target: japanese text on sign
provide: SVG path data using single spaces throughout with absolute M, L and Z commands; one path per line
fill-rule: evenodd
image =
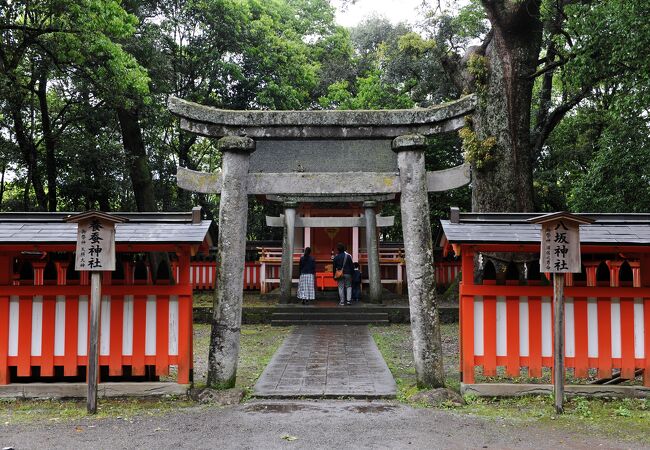
M 579 229 L 577 224 L 560 220 L 542 224 L 542 245 L 540 257 L 540 270 L 544 272 L 553 273 L 562 273 L 581 272 L 581 267 L 580 250 Z
M 104 223 L 96 218 L 91 220 L 79 223 L 78 228 L 75 267 L 77 271 L 110 271 L 115 270 L 114 235 L 115 237 L 114 225 L 111 223 Z

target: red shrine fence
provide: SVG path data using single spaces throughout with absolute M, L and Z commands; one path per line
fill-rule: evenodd
M 216 286 L 216 275 L 217 263 L 214 261 L 191 261 L 190 279 L 193 289 L 198 290 L 213 290 Z M 261 264 L 258 262 L 245 262 L 243 290 L 261 290 Z M 272 278 L 279 278 L 279 267 L 269 267 L 267 271 Z M 175 272 L 177 281 L 179 275 L 177 270 Z
M 108 367 L 108 376 L 123 376 L 125 367 L 129 367 L 131 376 L 144 376 L 146 366 L 155 366 L 155 376 L 169 375 L 169 365 L 178 365 L 178 384 L 189 384 L 192 364 L 192 292 L 190 286 L 128 286 L 102 285 L 99 353 L 99 365 Z M 55 376 L 55 366 L 62 366 L 64 378 L 79 376 L 79 368 L 87 365 L 90 286 L 9 286 L 0 297 L 0 317 L 8 318 L 8 327 L 0 327 L 0 385 L 9 382 L 8 371 L 15 366 L 17 377 L 29 377 L 34 374 L 33 369 L 37 368 L 41 377 Z
M 87 365 L 90 291 L 88 272 L 81 272 L 79 279 L 67 280 L 68 262 L 56 262 L 57 280 L 44 280 L 45 263 L 33 262 L 33 280 L 14 279 L 11 285 L 4 285 L 0 294 L 0 319 L 6 323 L 0 327 L 0 384 L 8 384 L 15 377 L 77 377 L 83 375 L 82 369 Z M 189 250 L 175 264 L 179 279 L 177 284 L 151 284 L 149 280 L 133 280 L 132 275 L 123 280 L 113 280 L 108 272 L 104 274 L 102 289 L 99 352 L 99 364 L 108 368 L 108 376 L 147 376 L 147 366 L 155 367 L 154 376 L 169 375 L 169 366 L 178 366 L 178 384 L 189 384 L 192 365 L 192 287 L 189 283 Z M 126 274 L 133 274 L 126 263 Z
M 270 286 L 279 286 L 280 272 L 279 260 L 276 265 L 264 264 L 257 261 L 249 261 L 245 263 L 243 290 L 248 291 L 260 291 L 267 292 Z M 217 263 L 213 261 L 191 261 L 190 281 L 194 290 L 213 290 L 216 286 L 216 277 Z M 461 261 L 443 261 L 435 263 L 436 282 L 438 287 L 443 288 L 453 283 L 460 273 Z M 405 279 L 405 268 L 402 260 L 399 264 L 401 271 L 396 271 L 385 265 L 381 267 L 382 281 L 400 283 Z M 175 270 L 176 280 L 179 274 Z M 295 256 L 297 262 L 300 256 Z M 263 290 L 263 284 L 268 286 Z M 399 263 L 392 263 L 393 267 Z
M 460 284 L 460 325 L 462 381 L 466 384 L 474 383 L 476 367 L 482 369 L 482 376 L 495 376 L 499 367 L 504 367 L 507 376 L 518 377 L 524 371 L 531 377 L 542 377 L 542 368 L 553 368 L 553 286 L 521 285 L 516 281 L 497 286 L 492 279 L 479 284 L 465 278 Z M 565 314 L 565 367 L 574 369 L 574 378 L 587 378 L 590 370 L 596 370 L 598 378 L 611 377 L 613 369 L 620 369 L 622 378 L 633 379 L 637 370 L 645 368 L 644 385 L 650 387 L 650 287 L 640 287 L 639 271 L 635 271 L 635 283 L 619 283 L 617 277 L 607 284 L 596 281 L 596 265 L 586 266 L 586 281 L 573 283 L 573 277 L 569 277 L 564 293 L 566 299 Z M 473 274 L 474 262 L 471 248 L 462 248 L 462 267 L 464 272 Z M 611 265 L 611 274 L 615 275 L 620 264 L 615 263 Z

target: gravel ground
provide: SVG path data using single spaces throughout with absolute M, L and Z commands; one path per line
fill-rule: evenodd
M 100 408 L 110 410 L 103 416 L 89 418 L 76 410 L 84 406 L 67 403 L 33 405 L 47 410 L 30 417 L 24 411 L 19 414 L 21 420 L 13 420 L 12 411 L 20 406 L 4 405 L 8 409 L 0 414 L 6 422 L 0 421 L 0 448 L 31 449 L 80 448 L 106 449 L 135 448 L 302 448 L 531 448 L 650 448 L 642 444 L 620 440 L 604 433 L 594 433 L 599 429 L 587 420 L 569 425 L 542 419 L 523 409 L 520 415 L 476 416 L 469 411 L 415 408 L 396 401 L 270 401 L 256 400 L 225 408 L 197 405 L 190 402 L 169 399 L 145 407 L 136 401 L 122 403 L 115 401 L 100 403 Z M 242 333 L 242 347 L 248 349 L 240 361 L 239 387 L 250 387 L 265 364 L 291 328 L 273 328 L 266 326 L 247 326 Z M 414 374 L 408 326 L 371 328 L 405 395 L 413 382 Z M 195 328 L 195 374 L 197 382 L 204 381 L 209 327 L 200 325 Z M 443 347 L 446 355 L 457 355 L 457 326 L 444 326 L 442 331 Z M 457 357 L 450 357 L 444 362 L 449 384 L 457 383 Z M 637 433 L 617 433 L 623 438 L 647 442 L 640 427 Z M 486 407 L 490 412 L 499 412 L 500 404 Z
M 585 449 L 602 448 L 644 448 L 629 443 L 599 438 L 584 432 L 566 430 L 538 424 L 486 419 L 456 414 L 451 411 L 428 409 L 417 409 L 391 402 L 301 401 L 252 401 L 232 408 L 195 407 L 159 416 L 139 416 L 129 419 L 81 419 L 64 423 L 35 423 L 0 427 L 0 446 L 18 449 L 99 448 L 113 449 L 132 448 L 212 448 L 245 449 L 305 448 L 316 449 L 349 448 L 442 448 L 446 449 L 467 448 L 521 448 L 544 449 L 571 448 Z

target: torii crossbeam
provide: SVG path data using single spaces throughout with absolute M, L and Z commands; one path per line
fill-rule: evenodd
M 398 194 L 400 198 L 414 354 L 418 385 L 437 386 L 444 384 L 438 312 L 435 302 L 432 236 L 429 215 L 428 192 L 452 189 L 469 183 L 469 167 L 464 165 L 444 171 L 426 172 L 424 157 L 427 136 L 456 130 L 464 126 L 464 116 L 475 110 L 475 96 L 467 96 L 456 101 L 428 108 L 369 111 L 233 111 L 216 109 L 172 97 L 168 106 L 171 112 L 180 117 L 182 129 L 219 140 L 218 149 L 223 153 L 221 171 L 213 174 L 190 171 L 179 166 L 177 180 L 181 188 L 204 193 L 220 193 L 218 259 L 220 263 L 212 328 L 207 385 L 222 387 L 234 386 L 239 351 L 248 195 L 264 194 L 295 199 L 304 196 L 360 196 Z M 364 203 L 369 230 L 378 225 L 373 201 Z M 284 221 L 295 226 L 295 202 L 285 209 Z M 368 242 L 368 252 L 377 252 L 376 234 L 373 242 Z M 369 273 L 380 271 L 378 267 L 369 267 Z

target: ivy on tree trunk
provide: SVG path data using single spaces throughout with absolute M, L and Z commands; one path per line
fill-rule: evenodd
M 529 76 L 537 68 L 542 36 L 542 23 L 540 17 L 540 0 L 517 1 L 513 0 L 482 0 L 492 27 L 491 38 L 486 47 L 484 56 L 487 72 L 484 86 L 478 86 L 479 102 L 474 122 L 478 140 L 494 138 L 494 144 L 490 150 L 490 163 L 478 170 L 474 162 L 472 202 L 472 208 L 476 211 L 524 212 L 534 210 L 533 194 L 530 120 L 533 80 Z

